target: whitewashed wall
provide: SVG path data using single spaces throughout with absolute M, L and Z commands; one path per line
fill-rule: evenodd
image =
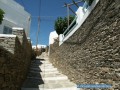
M 48 55 L 50 55 L 50 51 L 51 45 L 56 41 L 54 40 L 58 38 L 58 33 L 57 35 L 56 31 L 52 31 L 51 33 L 50 31 L 49 40 L 49 46 Z
M 24 7 L 23 7 L 13 0 L 0 0 L 0 8 L 5 12 L 4 19 L 3 23 L 0 25 L 0 33 L 3 33 L 3 27 L 6 26 L 11 27 L 9 28 L 16 27 L 21 27 L 25 29 L 27 36 L 29 36 L 30 27 L 31 21 L 29 21 L 30 15 L 29 13 L 24 10 Z
M 54 43 L 54 40 L 58 38 L 58 33 L 57 35 L 56 31 L 52 31 L 50 34 L 49 39 L 49 45 Z

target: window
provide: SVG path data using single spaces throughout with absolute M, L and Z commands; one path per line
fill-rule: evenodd
M 5 26 L 4 27 L 3 34 L 12 34 L 12 28 Z

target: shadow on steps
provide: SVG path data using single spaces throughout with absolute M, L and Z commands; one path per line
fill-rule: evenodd
M 44 82 L 40 73 L 41 72 L 42 72 L 39 66 L 40 66 L 44 63 L 40 62 L 45 60 L 43 59 L 37 59 L 33 61 L 32 61 L 29 73 L 28 74 L 27 78 L 23 84 L 21 90 L 34 90 L 32 89 L 37 90 L 39 90 L 39 85 L 43 85 L 44 83 Z

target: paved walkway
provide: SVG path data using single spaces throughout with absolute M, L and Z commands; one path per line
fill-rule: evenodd
M 69 81 L 68 77 L 59 72 L 50 62 L 48 58 L 45 53 L 43 54 L 39 57 L 37 57 L 41 59 L 38 59 L 32 62 L 30 71 L 27 78 L 22 87 L 21 90 L 78 90 L 76 84 L 73 83 Z

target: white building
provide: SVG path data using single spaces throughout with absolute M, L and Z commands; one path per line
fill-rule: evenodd
M 38 50 L 39 49 L 42 48 L 46 48 L 48 46 L 44 45 L 37 45 Z M 33 44 L 32 49 L 36 49 L 36 45 L 34 45 Z
M 59 38 L 58 37 L 58 33 L 57 35 L 56 31 L 52 31 L 51 33 L 50 31 L 49 40 L 49 45 L 54 43 L 55 39 Z
M 24 28 L 26 33 L 27 37 L 29 37 L 30 26 L 31 22 L 30 18 L 30 14 L 23 9 L 25 8 L 13 0 L 0 0 L 0 7 L 5 13 L 3 21 L 1 25 L 0 26 L 0 34 L 11 34 L 12 32 L 12 27 L 19 27 Z
M 56 41 L 54 40 L 58 38 L 58 33 L 57 35 L 56 31 L 52 31 L 51 33 L 50 31 L 49 40 L 49 46 L 48 55 L 50 55 L 50 51 L 51 45 L 52 44 Z

